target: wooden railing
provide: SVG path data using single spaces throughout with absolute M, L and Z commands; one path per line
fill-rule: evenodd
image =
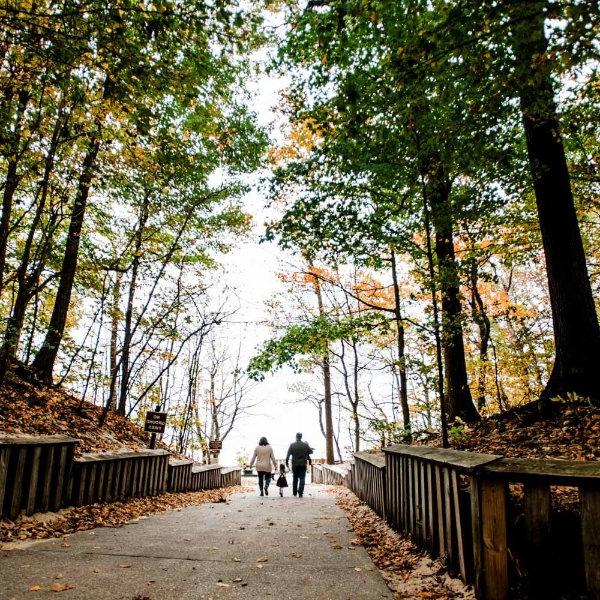
M 531 592 L 535 597 L 550 598 L 556 593 L 554 574 L 562 570 L 574 583 L 579 567 L 585 575 L 582 585 L 590 598 L 600 600 L 600 462 L 579 462 L 551 460 L 506 459 L 497 455 L 488 455 L 436 448 L 399 445 L 385 449 L 385 468 L 380 458 L 358 452 L 348 479 L 350 488 L 380 514 L 384 514 L 393 527 L 409 535 L 418 545 L 445 560 L 451 572 L 459 575 L 466 582 L 474 584 L 477 597 L 489 600 L 507 600 L 511 594 L 509 586 L 512 574 L 526 572 Z M 581 519 L 551 539 L 554 524 L 551 517 L 552 501 L 551 486 L 577 488 L 581 510 Z M 565 567 L 564 556 L 580 565 Z M 566 550 L 560 547 L 570 534 L 570 545 Z M 324 482 L 324 470 L 313 480 Z
M 185 459 L 181 460 L 170 459 L 168 466 L 168 491 L 173 492 L 178 492 L 187 491 L 191 486 L 193 461 Z
M 241 484 L 241 472 L 239 468 L 222 469 L 220 465 L 196 465 L 190 460 L 171 460 L 169 452 L 163 449 L 104 453 L 88 453 L 76 458 L 73 451 L 78 440 L 64 436 L 1 435 L 0 440 L 0 517 L 13 519 L 21 512 L 31 515 L 35 512 L 55 511 L 62 507 L 125 499 L 133 497 L 152 496 L 168 492 L 197 491 Z
M 349 487 L 357 496 L 371 507 L 378 514 L 385 519 L 387 514 L 386 507 L 386 464 L 384 455 L 378 455 L 366 453 L 354 453 L 354 464 L 351 466 L 349 474 Z
M 220 488 L 222 484 L 221 471 L 221 466 L 214 464 L 212 465 L 204 465 L 192 467 L 192 473 L 191 477 L 190 490 L 195 491 Z
M 311 464 L 311 482 L 330 485 L 348 485 L 348 478 L 349 466 L 345 464 L 334 465 L 320 464 Z
M 77 506 L 99 502 L 103 502 L 133 497 L 154 496 L 165 492 L 167 484 L 166 476 L 169 451 L 160 449 L 135 452 L 130 451 L 109 453 L 89 453 L 75 459 L 73 465 L 71 499 L 72 504 Z
M 221 483 L 220 487 L 227 487 L 241 485 L 242 468 L 238 467 L 232 468 L 225 468 L 221 470 Z
M 66 436 L 14 436 L 0 436 L 0 518 L 5 517 L 13 519 L 22 511 L 29 515 L 39 511 L 57 510 L 67 501 L 70 474 L 74 451 L 77 440 Z

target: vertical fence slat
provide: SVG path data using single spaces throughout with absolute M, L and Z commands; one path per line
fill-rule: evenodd
M 486 600 L 506 600 L 508 596 L 508 559 L 507 536 L 506 507 L 506 497 L 507 491 L 505 482 L 483 479 L 481 483 L 481 505 L 483 552 L 484 592 Z
M 600 598 L 600 487 L 590 487 L 582 486 L 580 489 L 582 524 L 582 533 L 587 591 L 588 591 L 590 598 Z

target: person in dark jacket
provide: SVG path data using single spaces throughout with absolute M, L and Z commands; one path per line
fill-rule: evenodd
M 292 488 L 293 496 L 303 497 L 307 467 L 307 463 L 312 464 L 310 456 L 313 450 L 307 443 L 302 441 L 302 433 L 297 433 L 295 442 L 291 444 L 288 450 L 286 458 L 286 466 L 289 466 L 289 458 L 292 457 L 292 469 L 293 479 Z

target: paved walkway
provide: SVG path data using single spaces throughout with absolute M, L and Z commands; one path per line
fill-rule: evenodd
M 345 515 L 335 504 L 334 497 L 319 491 L 319 486 L 308 486 L 304 499 L 273 496 L 261 498 L 250 492 L 234 495 L 228 503 L 208 504 L 162 513 L 119 528 L 101 528 L 72 535 L 66 541 L 61 539 L 34 542 L 18 550 L 0 551 L 0 600 L 32 598 L 159 600 L 275 598 L 285 600 L 372 600 L 393 597 L 364 548 L 351 545 L 353 534 Z M 57 594 L 51 591 L 52 584 L 74 586 Z M 40 586 L 39 591 L 29 591 L 33 586 Z

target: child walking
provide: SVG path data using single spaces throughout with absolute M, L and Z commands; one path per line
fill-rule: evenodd
M 286 480 L 285 473 L 285 466 L 282 462 L 282 464 L 280 464 L 280 472 L 276 484 L 279 488 L 279 494 L 282 498 L 283 496 L 283 488 L 288 487 L 287 478 Z

